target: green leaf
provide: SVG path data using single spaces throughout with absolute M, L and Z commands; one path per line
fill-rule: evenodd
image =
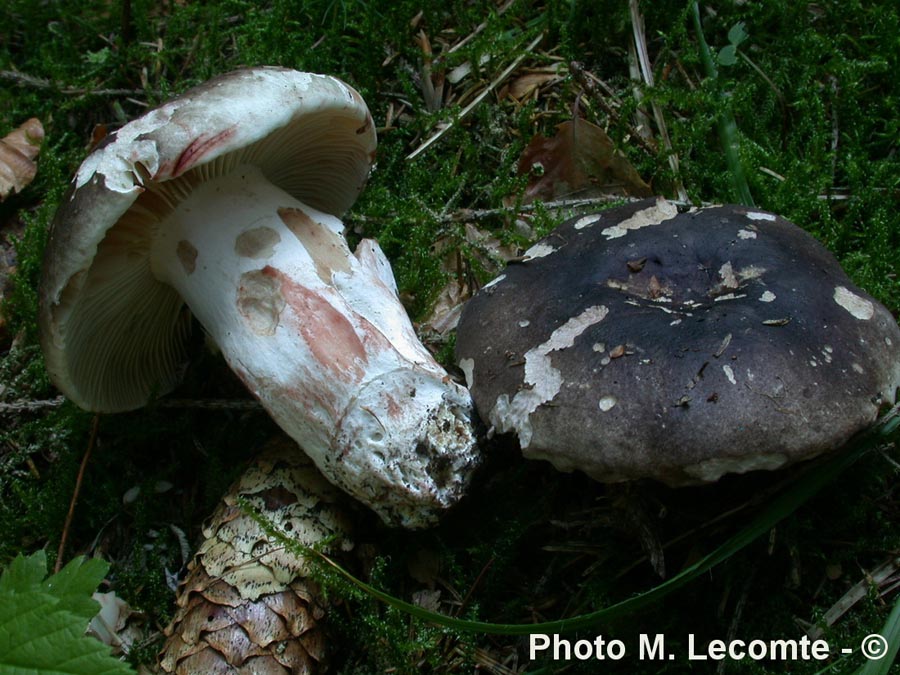
M 12 562 L 6 570 L 0 576 L 0 593 L 29 590 L 38 587 L 46 575 L 47 571 L 46 553 L 41 549 L 27 558 L 19 554 Z
M 99 611 L 99 605 L 90 597 L 103 579 L 108 569 L 108 564 L 101 560 L 80 557 L 72 560 L 59 572 L 46 579 L 47 571 L 46 553 L 42 550 L 26 558 L 21 555 L 17 556 L 0 577 L 0 593 L 16 593 L 41 591 L 57 599 L 60 603 L 58 610 L 68 611 L 89 621 Z
M 737 63 L 738 57 L 737 49 L 749 36 L 746 31 L 744 22 L 738 22 L 732 26 L 728 34 L 729 44 L 721 49 L 718 54 L 718 64 L 724 66 L 731 66 Z
M 89 621 L 98 612 L 98 604 L 90 598 L 109 566 L 105 562 L 97 560 L 74 559 L 62 570 L 46 579 L 46 555 L 41 551 L 27 558 L 18 556 L 0 578 L 0 673 L 7 675 L 134 675 L 129 666 L 111 656 L 108 646 L 84 634 Z
M 718 64 L 724 66 L 733 66 L 737 61 L 737 50 L 735 45 L 730 44 L 720 49 L 718 56 Z
M 748 33 L 746 32 L 745 23 L 743 22 L 738 22 L 732 26 L 728 34 L 728 39 L 730 43 L 735 49 L 749 37 Z
M 733 113 L 729 107 L 724 109 L 717 120 L 718 124 L 720 140 L 737 200 L 740 204 L 753 207 L 754 203 L 740 158 L 738 133 L 737 126 Z M 691 6 L 701 59 L 710 80 L 716 81 L 718 77 L 717 68 L 703 33 L 698 2 L 693 2 Z M 732 27 L 729 36 L 740 37 L 740 32 L 743 32 L 743 25 L 739 23 Z M 732 42 L 735 49 L 738 45 Z M 719 96 L 725 96 L 720 91 Z M 739 25 L 739 32 L 735 32 Z
M 43 582 L 42 587 L 44 591 L 58 598 L 61 603 L 61 608 L 89 621 L 99 610 L 99 604 L 90 597 L 102 581 L 109 567 L 108 563 L 98 559 L 88 559 L 80 557 L 71 561 L 61 570 Z

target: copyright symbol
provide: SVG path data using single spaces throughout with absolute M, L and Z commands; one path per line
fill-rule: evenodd
M 880 660 L 885 656 L 888 650 L 888 643 L 886 639 L 879 634 L 872 634 L 867 636 L 862 640 L 861 647 L 862 654 L 869 660 Z

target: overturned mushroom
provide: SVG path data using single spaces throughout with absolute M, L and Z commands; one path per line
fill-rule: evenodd
M 377 143 L 371 117 L 359 94 L 335 78 L 276 68 L 254 68 L 226 74 L 189 91 L 117 130 L 83 162 L 54 222 L 46 255 L 41 291 L 42 344 L 52 381 L 74 402 L 89 410 L 113 412 L 136 408 L 176 386 L 185 358 L 183 344 L 191 323 L 185 304 L 220 348 L 232 368 L 283 429 L 299 443 L 329 479 L 376 510 L 387 521 L 412 526 L 425 525 L 460 496 L 477 459 L 470 423 L 471 402 L 466 390 L 452 382 L 419 341 L 399 300 L 390 266 L 375 241 L 364 240 L 351 255 L 338 217 L 354 202 L 367 177 Z
M 714 481 L 726 473 L 777 468 L 839 447 L 875 420 L 881 407 L 894 401 L 900 382 L 900 330 L 888 310 L 851 283 L 831 254 L 803 230 L 773 214 L 737 206 L 720 206 L 680 212 L 672 203 L 644 201 L 569 220 L 531 248 L 521 264 L 511 265 L 466 306 L 458 329 L 457 354 L 480 414 L 499 433 L 514 432 L 526 457 L 547 459 L 562 471 L 578 469 L 605 482 L 650 477 L 673 485 Z

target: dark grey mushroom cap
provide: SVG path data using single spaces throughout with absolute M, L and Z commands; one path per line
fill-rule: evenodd
M 256 166 L 273 185 L 315 208 L 338 217 L 352 205 L 363 187 L 374 160 L 376 137 L 370 112 L 358 92 L 336 78 L 275 67 L 257 67 L 226 73 L 182 94 L 110 134 L 82 163 L 55 217 L 45 255 L 39 296 L 41 341 L 50 378 L 65 395 L 83 408 L 107 413 L 142 407 L 153 395 L 164 394 L 177 384 L 185 360 L 184 345 L 190 318 L 177 291 L 153 276 L 149 257 L 159 224 L 198 184 L 242 165 Z
M 673 485 L 715 481 L 725 473 L 773 469 L 840 447 L 875 420 L 881 407 L 894 401 L 900 382 L 900 329 L 887 309 L 851 283 L 833 256 L 810 235 L 779 216 L 741 206 L 717 206 L 680 213 L 670 202 L 649 200 L 569 220 L 528 250 L 523 263 L 513 264 L 466 305 L 459 325 L 456 352 L 480 415 L 497 433 L 514 432 L 526 457 L 547 459 L 563 471 L 580 470 L 604 482 L 652 477 Z

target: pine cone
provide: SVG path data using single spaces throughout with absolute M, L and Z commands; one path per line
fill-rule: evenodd
M 336 535 L 345 550 L 353 546 L 346 537 L 347 525 L 338 504 L 342 496 L 322 477 L 309 459 L 291 441 L 279 439 L 245 472 L 220 503 L 203 532 L 205 538 L 189 567 L 189 575 L 180 590 L 177 614 L 166 631 L 168 638 L 159 659 L 163 672 L 184 675 L 305 675 L 324 672 L 329 651 L 322 624 L 328 605 L 309 576 L 308 561 L 285 549 L 280 542 L 271 540 L 255 518 L 241 510 L 238 501 L 241 497 L 288 538 L 309 547 Z

